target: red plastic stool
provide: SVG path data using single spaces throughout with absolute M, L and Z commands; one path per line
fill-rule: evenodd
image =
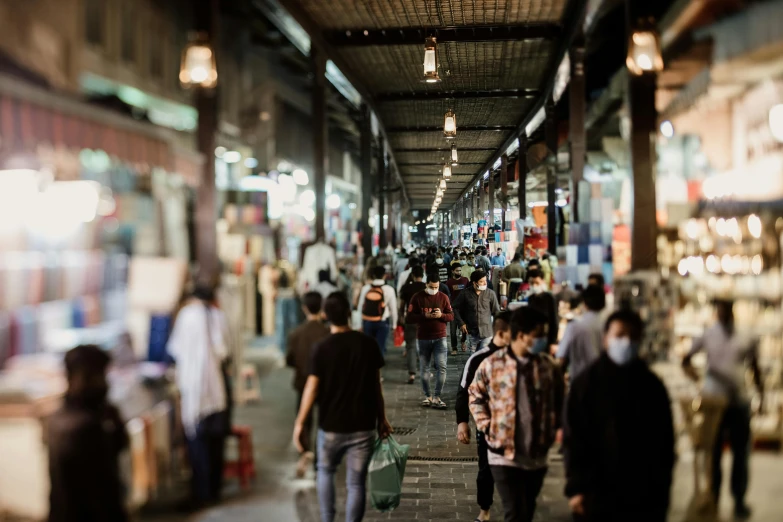
M 252 442 L 252 430 L 251 426 L 242 425 L 238 426 L 233 426 L 230 436 L 237 438 L 238 444 L 238 459 L 234 461 L 226 461 L 224 467 L 224 478 L 238 478 L 243 489 L 248 489 L 251 478 L 255 478 L 256 474 L 254 463 L 254 456 Z

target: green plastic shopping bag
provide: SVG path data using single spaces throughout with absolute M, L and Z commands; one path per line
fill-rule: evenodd
M 399 506 L 402 492 L 402 484 L 410 446 L 398 444 L 391 436 L 385 439 L 376 441 L 374 451 L 369 465 L 368 482 L 371 504 L 373 508 L 381 512 L 390 512 Z

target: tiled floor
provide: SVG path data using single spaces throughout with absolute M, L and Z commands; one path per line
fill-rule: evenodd
M 398 442 L 411 445 L 410 458 L 405 478 L 402 505 L 391 514 L 381 514 L 368 507 L 366 520 L 382 520 L 473 520 L 477 513 L 475 503 L 475 462 L 470 461 L 475 455 L 475 445 L 463 446 L 456 441 L 453 405 L 459 373 L 466 359 L 466 355 L 449 356 L 448 377 L 443 396 L 450 408 L 444 412 L 419 407 L 421 395 L 419 384 L 407 386 L 401 350 L 390 351 L 384 382 L 388 414 L 392 424 L 400 428 L 410 428 L 411 434 L 396 436 Z M 258 363 L 262 376 L 262 402 L 238 408 L 236 422 L 251 425 L 253 429 L 258 476 L 249 492 L 239 492 L 235 484 L 227 485 L 227 501 L 221 506 L 193 516 L 189 520 L 203 522 L 219 520 L 229 522 L 296 520 L 303 522 L 318 522 L 319 518 L 313 479 L 294 480 L 296 456 L 289 439 L 295 415 L 296 397 L 290 387 L 291 372 L 280 367 L 280 354 L 272 347 L 252 350 L 249 355 Z M 752 482 L 748 500 L 755 508 L 754 522 L 782 522 L 783 515 L 783 459 L 778 453 L 755 453 L 752 460 Z M 553 458 L 540 500 L 536 521 L 564 522 L 571 520 L 563 494 L 563 467 L 559 459 Z M 671 521 L 681 521 L 692 490 L 692 463 L 687 454 L 681 457 L 675 480 Z M 167 515 L 144 515 L 144 522 L 179 522 L 187 518 Z M 338 487 L 338 520 L 343 520 L 344 488 Z M 730 513 L 731 501 L 726 493 L 722 507 L 724 514 Z M 493 520 L 503 520 L 498 498 Z M 432 458 L 451 458 L 451 462 L 433 461 Z

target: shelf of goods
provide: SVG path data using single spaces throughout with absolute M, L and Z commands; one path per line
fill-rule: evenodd
M 668 272 L 677 285 L 680 299 L 674 310 L 674 342 L 671 356 L 679 360 L 690 350 L 693 338 L 700 336 L 714 320 L 714 299 L 731 299 L 734 303 L 735 327 L 739 335 L 746 337 L 757 346 L 759 363 L 764 385 L 764 414 L 754 414 L 752 425 L 756 440 L 774 442 L 783 446 L 783 286 L 781 278 L 781 261 L 783 222 L 780 211 L 761 204 L 753 207 L 716 205 L 701 209 L 696 217 L 680 223 L 677 229 L 665 231 L 658 238 L 659 263 L 663 271 Z M 706 359 L 703 355 L 694 358 L 694 363 L 704 369 Z M 749 390 L 754 390 L 750 372 L 746 376 Z M 757 393 L 751 401 L 755 408 L 760 398 Z

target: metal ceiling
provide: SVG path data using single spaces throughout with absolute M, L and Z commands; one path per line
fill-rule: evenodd
M 506 144 L 518 134 L 520 125 L 541 105 L 541 97 L 550 87 L 554 71 L 559 63 L 571 11 L 583 7 L 583 0 L 283 0 L 282 4 L 311 35 L 315 44 L 325 47 L 329 55 L 373 107 L 385 131 L 400 175 L 413 208 L 429 208 L 440 176 L 440 166 L 449 154 L 450 141 L 445 140 L 442 131 L 445 113 L 449 108 L 455 111 L 458 131 L 455 141 L 461 165 L 455 167 L 442 204 L 443 209 L 450 206 Z M 429 36 L 437 37 L 440 83 L 422 83 L 424 39 Z

